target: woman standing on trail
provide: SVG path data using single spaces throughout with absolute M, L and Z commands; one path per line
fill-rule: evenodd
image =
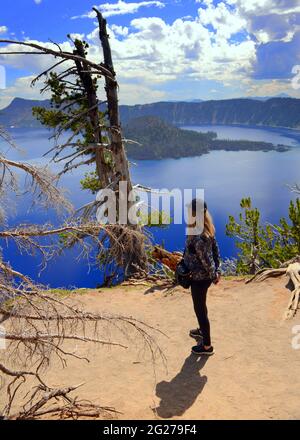
M 191 282 L 191 290 L 195 313 L 200 327 L 190 331 L 190 336 L 200 341 L 196 346 L 192 347 L 192 352 L 199 355 L 211 355 L 215 352 L 211 344 L 210 327 L 206 303 L 207 291 L 212 283 L 218 284 L 220 280 L 220 257 L 218 245 L 215 238 L 215 228 L 211 216 L 208 211 L 206 203 L 197 199 L 193 199 L 189 207 L 189 220 L 188 231 L 184 256 L 184 263 L 190 272 Z

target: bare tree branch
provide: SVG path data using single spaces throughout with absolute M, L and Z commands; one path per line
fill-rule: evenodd
M 45 47 L 35 43 L 5 39 L 0 39 L 0 43 L 4 43 L 17 45 L 21 46 L 30 47 L 39 50 L 39 52 L 19 52 L 20 55 L 25 53 L 32 54 L 39 54 L 52 55 L 55 57 L 76 61 L 83 62 L 88 66 L 92 67 L 98 72 L 103 75 L 110 77 L 112 76 L 110 71 L 101 64 L 97 64 L 85 58 L 78 55 L 74 55 L 73 53 L 64 51 L 56 51 L 52 49 Z M 5 52 L 0 52 L 0 56 L 1 55 L 15 54 L 17 52 L 7 52 L 3 51 Z

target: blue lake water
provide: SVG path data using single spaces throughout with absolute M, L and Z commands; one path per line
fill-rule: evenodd
M 241 152 L 215 151 L 199 157 L 153 161 L 139 161 L 130 168 L 134 182 L 160 189 L 189 188 L 203 188 L 209 208 L 214 218 L 217 229 L 217 236 L 223 257 L 233 256 L 236 252 L 233 241 L 225 236 L 225 227 L 229 215 L 237 215 L 239 211 L 239 203 L 242 197 L 251 196 L 254 205 L 261 210 L 263 221 L 277 222 L 281 217 L 287 215 L 289 200 L 296 198 L 287 186 L 300 181 L 300 131 L 294 130 L 260 127 L 218 126 L 187 127 L 199 131 L 215 130 L 220 139 L 238 139 L 259 140 L 272 143 L 289 145 L 291 149 L 285 153 L 273 152 Z M 69 286 L 86 287 L 95 287 L 102 279 L 98 269 L 89 267 L 84 261 L 77 261 L 78 249 L 68 250 L 62 256 L 51 262 L 38 279 L 40 258 L 19 254 L 13 245 L 7 247 L 2 243 L 4 256 L 15 268 L 44 283 L 56 287 Z M 15 129 L 12 133 L 19 147 L 23 149 L 24 153 L 10 150 L 8 154 L 11 159 L 21 159 L 35 163 L 47 163 L 47 159 L 41 156 L 52 146 L 48 138 L 50 133 L 45 130 L 27 130 Z M 59 223 L 54 211 L 38 208 L 28 211 L 29 196 L 23 195 L 15 200 L 15 207 L 7 207 L 9 213 L 8 222 L 12 226 L 21 223 L 41 223 L 46 222 Z M 62 185 L 68 190 L 69 195 L 75 206 L 79 207 L 94 199 L 89 193 L 80 189 L 80 180 L 88 169 L 81 169 L 62 179 Z M 161 229 L 153 228 L 153 232 L 156 242 L 163 243 L 169 250 L 181 250 L 184 244 L 184 225 L 172 225 L 167 228 Z M 1 151 L 7 151 L 7 146 L 0 142 Z

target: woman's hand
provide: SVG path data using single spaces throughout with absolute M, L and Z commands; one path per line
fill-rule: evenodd
M 221 276 L 221 274 L 219 273 L 217 273 L 215 280 L 212 282 L 216 285 L 220 282 Z

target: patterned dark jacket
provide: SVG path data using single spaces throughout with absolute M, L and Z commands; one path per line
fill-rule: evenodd
M 191 272 L 191 278 L 196 281 L 211 279 L 210 280 L 214 281 L 220 271 L 220 256 L 218 244 L 215 238 L 208 237 L 203 234 L 199 235 L 192 235 L 187 237 L 184 255 L 184 262 L 185 264 Z

